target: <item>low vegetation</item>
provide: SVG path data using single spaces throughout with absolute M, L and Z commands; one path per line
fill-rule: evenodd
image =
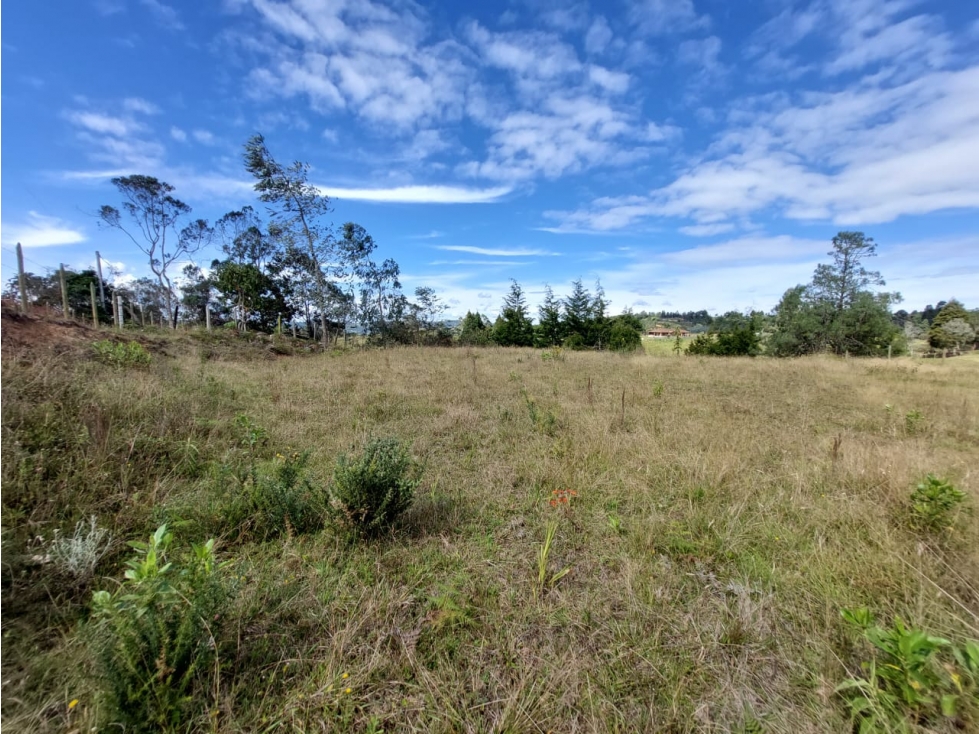
M 270 349 L 180 333 L 143 342 L 150 361 L 106 364 L 90 340 L 10 350 L 6 323 L 3 368 L 3 724 L 12 731 L 319 731 L 334 732 L 584 731 L 958 732 L 979 730 L 976 701 L 979 624 L 979 534 L 973 471 L 979 445 L 979 363 L 972 354 L 953 360 L 847 360 L 826 355 L 790 360 L 675 356 L 667 339 L 661 355 L 549 349 L 394 348 L 276 357 Z

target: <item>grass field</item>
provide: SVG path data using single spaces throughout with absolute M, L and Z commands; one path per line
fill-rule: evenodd
M 501 349 L 395 349 L 248 360 L 203 340 L 157 338 L 148 369 L 109 369 L 92 359 L 84 338 L 66 350 L 3 350 L 3 725 L 11 731 L 90 731 L 107 723 L 86 638 L 86 612 L 93 589 L 114 589 L 130 552 L 124 541 L 144 538 L 165 518 L 179 541 L 201 541 L 218 528 L 218 554 L 237 581 L 218 650 L 219 679 L 197 695 L 207 700 L 189 730 L 225 732 L 694 732 L 844 732 L 850 713 L 835 688 L 869 659 L 869 648 L 841 618 L 840 609 L 868 606 L 884 624 L 896 616 L 953 641 L 979 637 L 979 517 L 964 511 L 936 535 L 912 528 L 908 497 L 927 473 L 945 476 L 968 495 L 965 507 L 975 507 L 979 427 L 979 360 L 707 359 Z M 355 544 L 331 530 L 261 542 L 222 531 L 208 520 L 233 491 L 224 468 L 242 457 L 241 414 L 268 434 L 254 449 L 265 463 L 291 451 L 310 451 L 310 471 L 317 484 L 328 482 L 337 454 L 357 449 L 371 436 L 403 437 L 425 469 L 414 506 L 391 534 Z M 93 513 L 117 540 L 93 577 L 80 583 L 32 560 L 57 528 L 66 531 Z M 973 710 L 956 719 L 912 722 L 923 731 L 977 731 Z M 540 550 L 549 524 L 557 524 L 542 584 L 538 583 Z M 567 504 L 550 502 L 560 490 L 574 490 Z

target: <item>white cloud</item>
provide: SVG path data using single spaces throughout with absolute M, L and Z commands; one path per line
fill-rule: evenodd
M 290 2 L 251 1 L 263 22 L 276 31 L 283 41 L 264 43 L 260 52 L 269 59 L 250 73 L 250 89 L 269 96 L 307 96 L 314 107 L 321 110 L 347 109 L 369 121 L 403 129 L 421 121 L 459 117 L 466 97 L 470 73 L 461 59 L 462 49 L 451 40 L 427 44 L 423 43 L 425 24 L 413 6 L 390 7 L 368 0 L 352 4 L 327 4 L 294 0 Z M 252 48 L 249 38 L 241 42 Z
M 598 54 L 604 51 L 614 36 L 606 19 L 602 16 L 598 16 L 593 21 L 586 34 L 584 39 L 586 52 L 590 54 Z
M 173 125 L 170 129 L 170 134 L 173 139 L 179 142 L 185 142 L 188 136 L 186 132 L 180 128 Z
M 149 133 L 147 126 L 135 116 L 139 115 L 154 114 L 158 111 L 155 105 L 138 98 L 127 98 L 118 105 L 123 111 L 120 115 L 92 109 L 85 98 L 75 99 L 83 109 L 68 110 L 62 114 L 76 129 L 76 136 L 84 146 L 88 155 L 92 160 L 118 168 L 136 168 L 148 169 L 160 164 L 164 150 L 161 144 L 146 137 Z
M 195 140 L 200 143 L 206 145 L 213 145 L 216 141 L 215 136 L 210 131 L 203 129 L 197 129 L 192 132 L 192 134 Z
M 693 0 L 633 0 L 629 9 L 630 20 L 644 33 L 652 35 L 661 35 L 707 28 L 710 24 L 710 18 L 706 15 L 698 15 Z
M 734 229 L 734 225 L 730 223 L 721 223 L 717 224 L 713 224 L 695 225 L 680 227 L 679 230 L 682 234 L 695 237 L 704 237 L 724 233 Z
M 133 120 L 90 111 L 75 111 L 67 113 L 67 118 L 78 127 L 94 133 L 114 135 L 121 137 L 141 131 L 144 127 Z
M 435 249 L 495 257 L 517 257 L 540 256 L 559 256 L 561 253 L 535 248 L 488 248 L 472 246 L 436 246 Z
M 151 12 L 162 26 L 172 30 L 183 30 L 185 27 L 181 21 L 177 12 L 174 8 L 158 0 L 140 0 L 141 4 Z
M 710 224 L 772 208 L 793 220 L 830 220 L 840 225 L 869 224 L 890 221 L 900 216 L 979 206 L 979 108 L 972 102 L 979 97 L 979 70 L 978 66 L 954 72 L 936 72 L 889 87 L 869 82 L 841 92 L 801 93 L 794 104 L 765 98 L 746 103 L 729 116 L 736 124 L 720 137 L 702 159 L 689 166 L 673 182 L 644 195 L 597 199 L 587 208 L 568 213 L 552 213 L 563 229 L 622 229 L 650 216 L 692 218 L 699 224 Z
M 787 8 L 762 26 L 754 35 L 747 52 L 749 58 L 763 57 L 770 72 L 781 69 L 790 75 L 801 65 L 797 59 L 782 57 L 779 52 L 788 51 L 805 39 L 814 37 L 829 45 L 831 50 L 822 63 L 822 71 L 830 76 L 878 65 L 888 74 L 909 75 L 945 66 L 953 57 L 953 43 L 938 16 L 922 14 L 904 17 L 917 3 L 903 0 L 815 0 L 807 4 Z
M 783 235 L 770 237 L 747 237 L 716 244 L 669 252 L 662 255 L 662 261 L 688 267 L 699 267 L 717 265 L 727 263 L 743 263 L 752 261 L 775 262 L 782 260 L 795 260 L 804 259 L 808 262 L 826 252 L 829 246 L 826 241 L 801 239 Z
M 391 188 L 348 188 L 325 186 L 318 187 L 322 194 L 339 199 L 394 203 L 468 204 L 494 202 L 511 192 L 511 187 L 499 187 L 484 189 L 435 185 L 416 185 Z
M 88 238 L 77 228 L 57 218 L 42 215 L 34 211 L 29 211 L 26 222 L 11 224 L 4 223 L 2 227 L 4 245 L 14 246 L 18 241 L 24 248 L 68 245 L 84 242 Z
M 678 46 L 677 59 L 679 63 L 698 67 L 705 72 L 712 72 L 717 70 L 720 66 L 718 58 L 722 47 L 722 42 L 716 35 L 701 39 L 684 41 Z
M 161 111 L 158 106 L 144 99 L 136 97 L 126 98 L 123 102 L 123 106 L 127 111 L 150 115 L 157 114 Z

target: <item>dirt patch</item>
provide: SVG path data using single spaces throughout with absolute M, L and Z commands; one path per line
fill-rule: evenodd
M 59 352 L 73 350 L 91 341 L 97 333 L 90 327 L 74 321 L 62 319 L 56 314 L 41 312 L 25 315 L 18 312 L 16 308 L 4 303 L 0 312 L 0 341 L 3 349 L 53 350 Z

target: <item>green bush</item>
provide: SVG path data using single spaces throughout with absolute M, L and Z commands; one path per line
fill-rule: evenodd
M 965 500 L 965 494 L 945 479 L 941 479 L 929 474 L 924 481 L 919 483 L 911 495 L 911 507 L 914 523 L 917 527 L 934 531 L 950 527 L 955 519 L 951 516 L 955 508 Z
M 150 355 L 142 345 L 135 341 L 121 342 L 114 342 L 110 340 L 103 340 L 92 343 L 92 346 L 98 360 L 114 367 L 136 367 L 149 365 L 151 359 Z
M 324 526 L 326 503 L 322 490 L 316 488 L 306 475 L 309 453 L 294 453 L 288 457 L 277 455 L 276 459 L 261 466 L 254 465 L 243 481 L 242 491 L 236 493 L 231 503 L 225 510 L 224 525 L 230 528 L 235 535 L 249 535 L 262 542 L 287 533 L 304 534 L 318 531 Z
M 377 534 L 389 528 L 410 505 L 418 482 L 419 467 L 412 461 L 407 447 L 395 438 L 370 439 L 360 456 L 352 459 L 343 454 L 337 459 L 330 493 L 329 510 L 338 524 L 358 534 L 366 536 Z
M 138 553 L 127 564 L 125 579 L 115 592 L 99 591 L 93 597 L 91 639 L 104 687 L 109 718 L 106 729 L 120 728 L 127 732 L 155 732 L 193 729 L 193 720 L 201 715 L 215 673 L 218 633 L 224 619 L 229 594 L 222 577 L 222 566 L 216 563 L 213 540 L 194 546 L 192 554 L 182 564 L 168 560 L 172 536 L 162 524 L 146 543 L 131 543 Z
M 909 721 L 924 723 L 937 720 L 941 717 L 954 720 L 959 724 L 974 720 L 979 689 L 979 644 L 967 639 L 962 646 L 953 645 L 949 640 L 931 635 L 896 618 L 893 627 L 883 628 L 877 625 L 873 616 L 865 607 L 854 610 L 842 610 L 843 619 L 861 630 L 864 639 L 872 645 L 874 657 L 860 665 L 866 676 L 847 679 L 836 690 L 846 696 L 856 730 L 863 732 L 910 731 Z

